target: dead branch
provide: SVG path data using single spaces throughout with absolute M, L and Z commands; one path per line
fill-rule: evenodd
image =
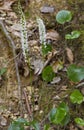
M 19 108 L 20 106 L 21 116 L 23 112 L 22 111 L 22 96 L 21 83 L 20 77 L 19 73 L 18 66 L 16 58 L 15 45 L 15 44 L 13 40 L 6 29 L 4 25 L 3 21 L 0 20 L 0 27 L 6 38 L 8 42 L 10 47 L 12 48 L 14 59 L 16 71 L 16 73 L 18 84 L 18 90 L 19 102 L 19 106 L 20 104 Z
M 30 122 L 32 119 L 32 114 L 29 103 L 27 95 L 25 90 L 23 90 L 24 95 L 26 103 L 27 111 L 30 118 Z

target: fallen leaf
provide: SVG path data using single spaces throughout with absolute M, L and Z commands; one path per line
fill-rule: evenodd
M 59 83 L 61 80 L 61 78 L 59 77 L 54 77 L 51 83 L 52 84 Z
M 33 62 L 35 72 L 34 73 L 39 75 L 39 73 L 40 75 L 43 69 L 44 65 L 44 64 L 42 60 L 40 59 L 38 59 L 34 61 L 34 64 Z
M 74 58 L 74 57 L 71 49 L 67 47 L 66 50 L 67 55 L 68 59 L 68 60 L 72 65 Z
M 40 8 L 41 13 L 53 13 L 55 11 L 54 7 L 46 6 L 44 6 Z
M 51 40 L 58 41 L 60 37 L 58 32 L 54 30 L 49 30 L 46 35 L 46 39 L 49 40 Z
M 24 77 L 27 77 L 29 74 L 29 69 L 28 65 L 25 65 L 24 68 Z
M 61 61 L 57 61 L 53 63 L 52 66 L 54 72 L 56 73 L 63 68 L 63 62 Z
M 6 118 L 2 116 L 1 118 L 0 116 L 1 120 L 0 122 L 1 126 L 6 126 L 7 124 L 7 119 Z
M 11 9 L 12 4 L 17 0 L 4 0 L 3 4 L 0 8 L 0 10 L 10 11 Z

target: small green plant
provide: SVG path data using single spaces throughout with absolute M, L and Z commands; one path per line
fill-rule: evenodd
M 51 44 L 46 44 L 46 47 L 43 43 L 42 45 L 42 53 L 43 55 L 47 55 L 49 51 L 50 53 L 52 49 L 52 48 Z
M 12 122 L 9 127 L 8 130 L 25 130 L 25 126 L 30 126 L 34 128 L 36 130 L 40 130 L 40 127 L 38 122 L 37 121 L 33 121 L 29 122 L 23 118 L 18 118 L 18 119 Z
M 83 96 L 79 90 L 76 89 L 71 93 L 70 98 L 71 102 L 74 103 L 80 104 L 84 101 L 84 97 Z
M 55 72 L 54 74 L 53 70 L 51 66 L 48 66 L 44 68 L 42 72 L 42 76 L 43 80 L 47 82 L 51 82 L 55 76 Z
M 70 80 L 72 80 L 74 82 L 79 82 L 84 79 L 84 67 L 80 67 L 75 65 L 76 64 L 72 64 L 72 66 L 71 64 L 67 70 L 67 74 Z
M 49 124 L 45 124 L 44 126 L 44 130 L 50 130 L 50 125 Z
M 49 53 L 52 49 L 51 44 L 47 44 L 46 39 L 46 30 L 43 20 L 41 18 L 37 18 L 38 28 L 39 26 L 39 32 L 40 42 L 42 45 L 42 54 L 44 55 L 48 54 L 48 51 Z
M 62 10 L 58 12 L 56 16 L 56 21 L 61 24 L 63 24 L 70 21 L 72 18 L 72 13 L 70 11 L 66 10 Z
M 75 121 L 78 125 L 83 126 L 84 126 L 84 120 L 80 118 L 76 117 L 78 118 L 75 118 Z
M 4 75 L 5 72 L 6 74 L 7 69 L 6 68 L 2 68 L 1 70 L 0 68 L 0 76 Z
M 74 39 L 79 38 L 80 34 L 81 34 L 80 31 L 74 30 L 76 31 L 72 31 L 71 34 L 67 34 L 65 35 L 65 39 L 72 39 L 70 40 Z
M 54 124 L 63 125 L 63 126 L 67 124 L 69 122 L 70 118 L 69 113 L 69 109 L 67 105 L 63 102 L 61 103 L 60 104 L 57 108 L 53 108 L 50 113 L 49 118 L 50 121 Z

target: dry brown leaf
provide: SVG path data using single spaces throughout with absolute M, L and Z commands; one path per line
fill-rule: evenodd
M 49 30 L 46 35 L 46 39 L 48 39 L 52 40 L 57 41 L 59 40 L 59 36 L 60 37 L 58 32 L 54 30 Z
M 11 10 L 11 8 L 12 4 L 17 0 L 4 0 L 3 4 L 0 8 L 0 10 L 4 10 L 7 11 Z
M 44 65 L 44 64 L 42 60 L 40 59 L 38 59 L 34 61 L 34 64 L 33 62 L 35 72 L 34 73 L 39 75 L 39 73 L 40 75 L 43 69 Z
M 7 124 L 7 119 L 4 117 L 2 116 L 0 117 L 1 121 L 0 122 L 1 126 L 6 126 Z
M 24 77 L 27 77 L 29 74 L 29 68 L 26 64 L 24 67 Z
M 54 77 L 51 83 L 52 84 L 59 83 L 61 80 L 61 78 L 59 77 Z
M 74 58 L 74 57 L 71 49 L 67 47 L 66 50 L 67 55 L 68 59 L 68 60 L 72 65 Z
M 63 62 L 59 61 L 57 61 L 53 63 L 52 67 L 54 72 L 56 73 L 63 68 Z

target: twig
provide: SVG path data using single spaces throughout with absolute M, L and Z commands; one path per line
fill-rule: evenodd
M 80 87 L 84 85 L 84 82 L 80 83 L 74 88 L 76 88 Z
M 25 97 L 26 103 L 27 111 L 29 115 L 29 117 L 30 123 L 33 119 L 33 117 L 30 107 L 27 95 L 25 90 L 23 90 L 24 95 Z M 30 130 L 33 130 L 31 126 L 30 125 Z
M 18 90 L 19 102 L 21 114 L 21 116 L 23 112 L 22 111 L 22 95 L 21 84 L 19 72 L 18 67 L 17 61 L 15 57 L 16 57 L 15 46 L 15 44 L 13 40 L 6 29 L 2 21 L 0 19 L 0 25 L 1 29 L 5 35 L 5 37 L 6 37 L 10 47 L 12 48 L 14 59 L 16 71 L 17 78 L 18 84 Z
M 43 126 L 45 122 L 49 117 L 49 113 L 48 113 L 45 118 L 41 121 L 40 125 Z
M 29 103 L 27 95 L 25 90 L 23 90 L 24 96 L 26 101 L 27 111 L 29 115 L 31 121 L 32 115 L 32 114 Z

